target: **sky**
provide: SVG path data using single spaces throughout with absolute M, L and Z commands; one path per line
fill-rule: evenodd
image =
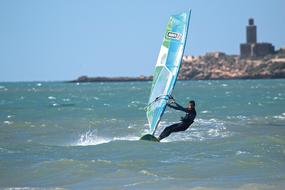
M 0 0 L 0 81 L 4 82 L 15 81 L 58 81 L 75 79 L 84 74 L 91 77 L 100 76 L 127 76 L 152 75 L 169 17 L 174 14 L 192 9 L 186 48 L 184 54 L 198 56 L 207 52 L 220 51 L 229 54 L 239 54 L 239 44 L 245 42 L 245 28 L 250 17 L 254 18 L 257 26 L 257 42 L 270 42 L 278 49 L 285 46 L 285 10 L 285 0 L 175 0 L 71 0 Z

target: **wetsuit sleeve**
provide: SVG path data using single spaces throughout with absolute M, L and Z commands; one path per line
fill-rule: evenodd
M 191 111 L 189 119 L 193 121 L 194 121 L 194 120 L 196 116 L 196 111 Z
M 168 104 L 169 107 L 174 109 L 176 110 L 185 111 L 183 112 L 188 112 L 188 109 L 183 107 L 177 103 L 175 101 L 175 106 Z

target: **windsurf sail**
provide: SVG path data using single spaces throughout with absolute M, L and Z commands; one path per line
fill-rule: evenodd
M 178 75 L 185 46 L 190 18 L 191 10 L 187 11 L 180 14 L 171 16 L 168 22 L 166 30 L 163 41 L 157 61 L 155 68 L 149 100 L 148 105 L 146 108 L 147 117 L 149 125 L 149 130 L 150 134 L 154 135 L 155 131 L 158 126 L 162 116 L 165 110 L 168 99 L 172 92 L 176 82 Z

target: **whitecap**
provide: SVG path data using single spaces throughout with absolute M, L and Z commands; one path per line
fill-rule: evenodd
M 10 125 L 14 123 L 13 121 L 3 121 L 4 124 Z
M 146 170 L 140 170 L 139 173 L 147 176 L 157 177 L 159 176 Z
M 40 87 L 42 86 L 42 83 L 37 83 L 37 86 Z
M 95 129 L 94 131 L 90 130 L 85 133 L 81 135 L 80 134 L 80 138 L 76 144 L 76 145 L 81 146 L 95 145 L 107 143 L 111 141 L 113 139 L 101 137 L 97 136 L 97 132 Z
M 53 100 L 55 100 L 57 98 L 53 96 L 49 96 L 48 99 Z
M 125 184 L 124 187 L 131 187 L 139 185 L 145 183 L 143 182 L 136 182 L 138 183 Z
M 140 101 L 133 101 L 130 103 L 135 104 L 140 104 Z
M 107 164 L 111 164 L 113 162 L 109 160 L 97 159 L 97 162 L 106 163 Z M 92 160 L 92 162 L 95 162 L 95 160 Z
M 137 136 L 133 136 L 129 135 L 125 136 L 111 137 L 104 137 L 100 136 L 97 134 L 97 130 L 90 130 L 85 133 L 80 135 L 80 137 L 78 141 L 75 145 L 79 146 L 83 146 L 96 145 L 108 143 L 112 141 L 132 141 L 139 140 L 139 137 Z
M 229 85 L 227 84 L 223 83 L 225 84 L 223 84 L 220 86 L 226 87 Z
M 245 151 L 239 151 L 241 150 L 235 152 L 237 153 L 234 154 L 238 155 L 247 154 L 251 154 L 249 152 Z
M 242 115 L 238 115 L 238 116 L 235 117 L 242 120 L 247 120 L 247 117 Z
M 139 140 L 139 137 L 138 136 L 134 136 L 129 135 L 120 137 L 115 137 L 111 140 L 117 141 L 115 140 L 126 141 L 134 141 Z
M 211 139 L 222 138 L 226 138 L 232 136 L 232 133 L 228 130 L 223 121 L 219 121 L 219 120 L 213 118 L 211 119 L 196 119 L 194 124 L 189 129 L 184 132 L 176 133 L 171 134 L 170 136 L 162 140 L 162 142 L 185 141 L 203 141 Z M 164 129 L 160 129 L 159 133 Z M 171 124 L 169 123 L 168 122 L 167 126 Z
M 285 116 L 283 112 L 282 115 L 279 115 L 273 116 L 273 118 L 283 120 L 285 119 Z
M 204 110 L 199 113 L 201 113 L 206 114 L 204 113 L 209 113 L 209 111 L 208 110 Z
M 211 129 L 209 130 L 208 131 L 208 135 L 214 137 L 220 136 L 219 135 L 219 129 Z
M 0 86 L 0 91 L 8 91 L 8 89 L 4 86 Z

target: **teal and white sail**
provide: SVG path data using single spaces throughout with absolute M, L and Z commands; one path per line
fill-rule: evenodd
M 190 9 L 189 12 L 184 12 L 180 14 L 171 16 L 167 25 L 167 26 L 163 41 L 157 61 L 155 68 L 149 101 L 146 112 L 149 125 L 150 134 L 154 134 L 157 127 L 165 110 L 169 95 L 171 95 L 173 89 L 178 76 L 179 71 L 185 46 L 189 23 L 191 11 Z

